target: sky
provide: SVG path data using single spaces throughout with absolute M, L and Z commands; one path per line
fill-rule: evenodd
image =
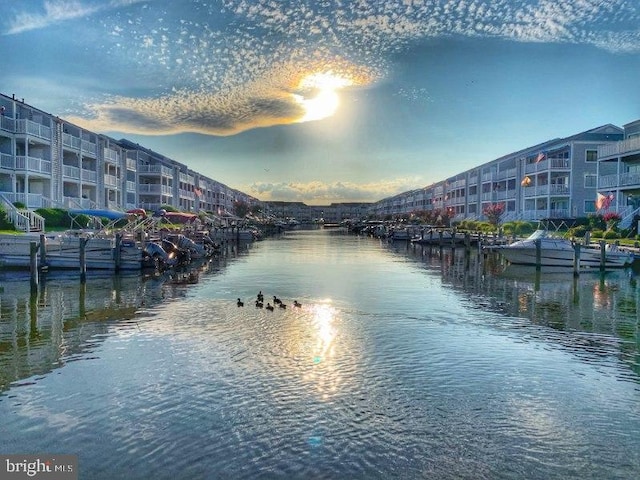
M 261 200 L 300 201 L 312 206 L 337 202 L 372 202 L 409 190 L 424 187 L 507 154 L 558 137 L 565 137 L 606 124 L 621 126 L 640 118 L 640 3 L 636 0 L 36 0 L 0 0 L 0 91 L 88 129 L 117 139 L 126 138 L 182 163 L 196 171 Z

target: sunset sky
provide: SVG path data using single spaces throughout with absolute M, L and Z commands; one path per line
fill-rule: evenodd
M 302 201 L 310 205 L 347 201 L 374 201 L 407 190 L 422 187 L 500 156 L 553 138 L 567 136 L 608 123 L 620 126 L 640 118 L 640 3 L 636 0 L 291 0 L 49 0 L 0 0 L 0 92 L 22 98 L 29 104 L 94 131 L 140 143 L 225 184 L 263 200 Z

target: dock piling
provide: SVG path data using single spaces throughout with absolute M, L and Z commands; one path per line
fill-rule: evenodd
M 32 292 L 37 291 L 39 278 L 38 271 L 38 259 L 37 255 L 39 246 L 37 241 L 30 241 L 30 284 Z

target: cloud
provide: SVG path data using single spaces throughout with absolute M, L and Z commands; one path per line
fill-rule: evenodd
M 332 202 L 374 202 L 386 197 L 391 196 L 410 190 L 423 187 L 425 182 L 419 177 L 399 178 L 360 184 L 352 182 L 335 182 L 329 183 L 318 181 L 314 181 L 303 183 L 279 183 L 257 182 L 247 186 L 247 192 L 260 198 L 265 201 L 275 199 L 283 201 L 299 201 L 311 205 L 325 205 Z
M 86 3 L 79 0 L 45 0 L 43 4 L 44 11 L 38 12 L 21 12 L 17 14 L 10 24 L 9 28 L 3 33 L 6 35 L 11 35 L 33 30 L 40 29 L 65 21 L 92 15 L 99 11 L 131 5 L 144 0 L 113 0 L 107 3 L 104 2 L 95 4 Z
M 366 86 L 388 76 L 395 53 L 425 39 L 452 36 L 475 37 L 494 37 L 523 42 L 585 43 L 614 52 L 640 53 L 640 13 L 637 3 L 626 0 L 359 0 L 340 2 L 310 0 L 280 1 L 236 0 L 144 3 L 144 10 L 117 8 L 136 4 L 142 0 L 113 0 L 107 3 L 93 0 L 45 0 L 43 13 L 20 13 L 14 20 L 8 33 L 18 33 L 101 12 L 99 24 L 104 31 L 101 59 L 119 61 L 118 70 L 130 75 L 112 88 L 120 94 L 91 99 L 70 120 L 92 130 L 155 135 L 194 132 L 212 135 L 231 135 L 248 129 L 293 123 L 303 118 L 302 103 L 294 100 L 300 83 L 305 76 L 330 71 L 355 78 L 354 86 Z M 425 92 L 406 91 L 407 96 L 426 99 Z M 135 94 L 122 93 L 129 86 Z
M 108 102 L 86 104 L 86 114 L 66 116 L 69 121 L 90 130 L 103 132 L 110 131 L 151 135 L 175 134 L 188 132 L 220 136 L 232 135 L 249 129 L 294 123 L 304 121 L 309 116 L 305 106 L 314 104 L 300 100 L 306 95 L 316 95 L 313 89 L 300 89 L 306 78 L 323 71 L 324 63 L 281 64 L 273 63 L 258 77 L 245 84 L 196 92 L 187 90 L 177 91 L 155 98 L 112 97 Z M 367 84 L 373 76 L 369 69 L 354 66 L 336 59 L 331 71 L 349 79 L 349 83 L 356 85 Z

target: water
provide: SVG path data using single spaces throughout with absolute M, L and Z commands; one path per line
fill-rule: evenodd
M 586 479 L 631 479 L 640 476 L 640 351 L 638 327 L 639 290 L 634 272 L 573 275 L 514 271 L 482 257 L 395 245 L 324 230 L 289 232 L 281 238 L 266 240 L 180 275 L 153 277 L 90 277 L 83 288 L 78 278 L 49 278 L 35 297 L 30 295 L 27 281 L 12 282 L 0 277 L 0 453 L 78 453 L 81 479 L 283 478 Z M 271 312 L 252 306 L 259 289 L 267 301 L 277 294 L 289 307 Z M 236 298 L 244 299 L 246 307 L 237 308 Z M 293 299 L 303 304 L 293 309 Z

